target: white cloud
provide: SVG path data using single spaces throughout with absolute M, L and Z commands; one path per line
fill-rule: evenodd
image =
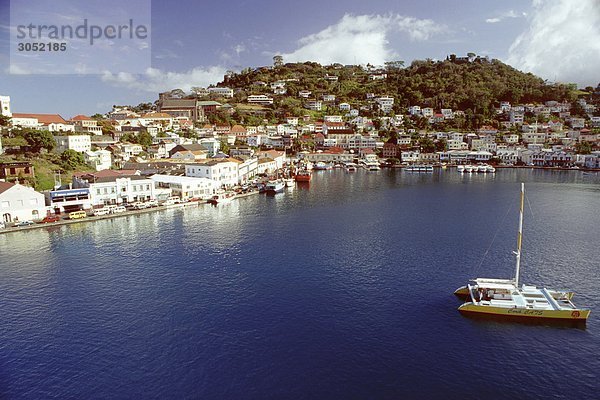
M 505 19 L 510 18 L 517 18 L 526 17 L 528 13 L 522 12 L 523 13 L 518 13 L 513 10 L 510 10 L 496 17 L 486 19 L 485 22 L 488 23 L 496 23 L 500 22 Z
M 447 28 L 428 19 L 423 20 L 411 17 L 407 17 L 396 14 L 383 15 L 361 15 L 357 16 L 346 14 L 339 22 L 317 33 L 301 38 L 298 42 L 299 48 L 290 53 L 280 53 L 286 62 L 316 61 L 322 64 L 327 64 L 337 62 L 344 64 L 366 63 L 381 64 L 399 56 L 389 45 L 388 35 L 395 33 L 403 33 L 412 41 L 425 41 L 434 35 L 445 32 Z
M 596 85 L 600 80 L 600 75 L 598 67 L 600 63 L 600 3 L 596 0 L 580 0 L 575 2 L 568 0 L 561 0 L 553 2 L 534 1 L 529 28 L 515 39 L 509 50 L 508 63 L 517 68 L 525 71 L 534 73 L 552 81 L 573 82 L 583 85 Z
M 192 86 L 206 86 L 217 83 L 223 79 L 226 69 L 218 66 L 214 66 L 207 68 L 195 68 L 189 71 L 181 73 L 175 72 L 167 72 L 154 68 L 147 68 L 144 74 L 118 73 L 114 74 L 105 70 L 101 78 L 105 82 L 145 92 L 155 93 L 178 88 L 189 92 Z

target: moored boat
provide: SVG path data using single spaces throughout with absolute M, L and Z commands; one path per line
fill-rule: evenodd
M 276 180 L 272 180 L 267 182 L 265 188 L 267 193 L 278 193 L 283 191 L 285 187 L 285 181 L 281 180 L 282 179 L 278 179 Z
M 298 171 L 294 177 L 295 181 L 298 182 L 310 182 L 311 178 L 312 177 L 310 172 L 309 171 L 305 169 L 302 169 Z
M 349 172 L 353 172 L 357 171 L 357 169 L 356 164 L 355 164 L 351 162 L 347 162 L 344 166 L 346 171 Z
M 208 200 L 209 203 L 214 204 L 225 204 L 229 203 L 235 198 L 235 194 L 230 192 L 224 192 L 222 193 L 218 193 Z
M 524 199 L 525 190 L 522 182 L 521 191 L 519 226 L 517 241 L 515 277 L 511 279 L 477 278 L 465 286 L 458 288 L 454 293 L 460 297 L 466 297 L 467 301 L 460 306 L 458 310 L 463 314 L 482 316 L 493 316 L 501 318 L 521 320 L 545 320 L 586 322 L 591 310 L 579 308 L 572 302 L 573 292 L 548 289 L 525 284 L 519 285 L 519 279 L 521 255 Z

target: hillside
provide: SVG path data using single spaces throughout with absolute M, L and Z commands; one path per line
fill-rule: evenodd
M 388 63 L 384 68 L 334 65 L 323 66 L 313 62 L 290 63 L 275 67 L 248 68 L 238 73 L 231 73 L 218 85 L 242 89 L 247 94 L 273 94 L 270 84 L 279 80 L 286 80 L 287 95 L 275 96 L 275 109 L 296 115 L 302 112 L 302 99 L 298 98 L 298 90 L 310 90 L 312 98 L 320 99 L 325 94 L 336 95 L 336 103 L 347 102 L 356 107 L 366 102 L 367 94 L 372 93 L 378 96 L 386 95 L 395 97 L 394 109 L 396 113 L 405 112 L 407 106 L 416 105 L 438 109 L 445 108 L 460 110 L 487 118 L 493 116 L 494 110 L 502 100 L 513 103 L 541 103 L 548 100 L 574 101 L 577 96 L 575 85 L 547 84 L 544 80 L 529 73 L 523 73 L 498 60 L 457 58 L 453 55 L 442 61 L 418 60 L 405 67 L 399 62 Z

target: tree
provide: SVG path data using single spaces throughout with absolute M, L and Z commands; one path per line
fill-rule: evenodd
M 11 118 L 7 116 L 0 114 L 0 126 L 2 126 L 7 127 L 11 125 Z
M 75 170 L 80 166 L 85 164 L 83 154 L 71 149 L 67 149 L 61 154 L 60 159 L 60 164 L 63 169 L 68 170 Z
M 151 135 L 146 131 L 141 131 L 143 132 L 139 132 L 136 136 L 136 142 L 141 145 L 145 147 L 148 147 L 152 145 L 152 141 L 153 139 Z
M 429 136 L 424 136 L 426 137 L 421 138 L 420 143 L 421 151 L 424 153 L 432 153 L 436 150 L 435 145 Z
M 49 151 L 53 149 L 55 145 L 55 141 L 53 135 L 49 131 L 33 130 L 26 130 L 21 133 L 21 135 L 27 142 L 32 152 L 36 153 L 40 153 L 43 148 Z
M 590 154 L 592 149 L 591 143 L 583 141 L 585 142 L 576 143 L 575 146 L 576 153 L 581 154 Z

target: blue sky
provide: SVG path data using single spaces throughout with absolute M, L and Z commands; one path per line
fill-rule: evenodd
M 113 104 L 137 104 L 143 101 L 154 101 L 159 91 L 175 88 L 188 89 L 192 86 L 205 86 L 220 81 L 226 69 L 239 70 L 248 66 L 270 65 L 274 54 L 282 54 L 285 61 L 316 61 L 324 64 L 339 63 L 378 64 L 391 60 L 442 59 L 447 55 L 473 52 L 502 60 L 521 70 L 532 72 L 550 81 L 575 82 L 581 85 L 597 85 L 600 80 L 600 3 L 594 0 L 473 1 L 379 1 L 349 0 L 342 2 L 306 0 L 301 2 L 289 2 L 257 0 L 218 2 L 183 0 L 177 2 L 151 1 L 151 36 L 145 44 L 150 44 L 151 58 L 148 63 L 135 64 L 141 59 L 128 48 L 115 45 L 96 62 L 88 65 L 98 67 L 95 74 L 56 75 L 58 67 L 44 73 L 24 68 L 10 74 L 10 50 L 11 26 L 9 0 L 0 0 L 0 95 L 11 95 L 13 112 L 38 112 L 59 113 L 65 117 L 109 111 Z M 52 9 L 66 18 L 83 8 L 94 16 L 106 8 L 106 1 L 53 0 Z M 107 7 L 117 15 L 140 19 L 150 0 L 134 0 L 134 7 Z M 23 0 L 12 1 L 13 11 L 23 5 Z M 80 71 L 93 71 L 85 66 Z

